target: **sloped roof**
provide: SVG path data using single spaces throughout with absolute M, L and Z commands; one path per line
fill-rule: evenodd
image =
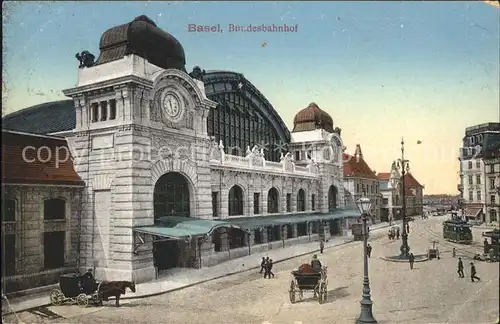
M 366 178 L 371 179 L 378 180 L 377 176 L 364 160 L 362 157 L 358 159 L 355 157 L 344 152 L 344 177 L 353 177 Z
M 37 105 L 20 110 L 7 115 L 2 118 L 2 130 L 9 130 L 37 134 L 49 134 L 58 132 L 71 130 L 75 128 L 76 122 L 76 112 L 74 107 L 73 100 L 63 100 L 50 102 Z
M 411 173 L 406 173 L 404 177 L 404 183 L 405 187 L 423 187 L 415 178 Z
M 43 184 L 66 185 L 75 185 L 82 186 L 85 184 L 75 171 L 66 141 L 66 140 L 53 137 L 41 136 L 6 131 L 2 131 L 2 154 L 1 158 L 2 172 L 2 182 L 14 184 Z
M 390 175 L 392 174 L 385 172 L 383 173 L 378 173 L 377 176 L 380 180 L 388 180 L 390 179 Z
M 332 118 L 329 114 L 318 107 L 316 103 L 310 103 L 308 106 L 297 113 L 294 118 L 294 126 L 292 132 L 298 132 L 309 131 L 317 129 L 323 129 L 330 133 L 334 132 L 333 126 L 333 122 Z

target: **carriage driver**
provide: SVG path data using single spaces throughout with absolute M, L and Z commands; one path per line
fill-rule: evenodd
M 314 271 L 320 272 L 322 268 L 322 264 L 321 263 L 318 259 L 316 254 L 314 254 L 311 261 L 311 267 L 312 267 Z

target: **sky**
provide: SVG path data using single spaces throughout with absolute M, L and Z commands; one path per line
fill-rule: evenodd
M 482 123 L 500 121 L 499 90 L 499 29 L 500 9 L 482 2 L 198 2 L 17 2 L 4 1 L 3 5 L 3 81 L 2 115 L 43 102 L 65 99 L 62 90 L 76 86 L 78 69 L 75 54 L 85 49 L 98 56 L 100 35 L 111 27 L 129 22 L 139 15 L 146 15 L 181 42 L 185 50 L 188 72 L 195 66 L 208 70 L 228 70 L 242 73 L 263 93 L 291 130 L 294 115 L 313 101 L 332 116 L 335 126 L 342 128 L 342 138 L 349 154 L 354 152 L 356 144 L 360 144 L 366 161 L 377 172 L 388 172 L 393 160 L 400 158 L 400 139 L 405 138 L 405 155 L 410 161 L 411 172 L 424 187 L 427 194 L 456 194 L 459 181 L 458 153 L 466 127 Z M 266 24 L 297 26 L 297 32 L 229 32 L 229 24 L 244 26 Z M 224 32 L 193 33 L 188 31 L 188 24 L 220 25 Z

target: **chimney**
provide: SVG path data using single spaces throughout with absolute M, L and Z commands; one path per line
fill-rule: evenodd
M 358 163 L 360 159 L 363 159 L 363 155 L 361 149 L 360 144 L 356 144 L 356 148 L 355 153 L 356 160 Z

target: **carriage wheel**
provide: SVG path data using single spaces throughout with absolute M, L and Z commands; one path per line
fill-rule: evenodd
M 62 293 L 59 289 L 55 289 L 51 291 L 50 296 L 50 300 L 52 304 L 52 305 L 57 306 L 61 305 L 64 299 L 64 295 Z
M 301 302 L 303 299 L 303 297 L 304 295 L 302 290 L 299 290 L 298 295 Z
M 326 302 L 327 296 L 327 286 L 325 282 L 321 282 L 319 283 L 318 294 L 318 300 L 319 304 L 322 304 Z
M 295 282 L 293 281 L 291 281 L 289 293 L 289 297 L 290 301 L 292 304 L 295 303 Z
M 77 296 L 76 301 L 78 305 L 79 306 L 83 308 L 86 307 L 88 307 L 89 303 L 87 296 L 88 295 L 86 295 L 82 293 Z

